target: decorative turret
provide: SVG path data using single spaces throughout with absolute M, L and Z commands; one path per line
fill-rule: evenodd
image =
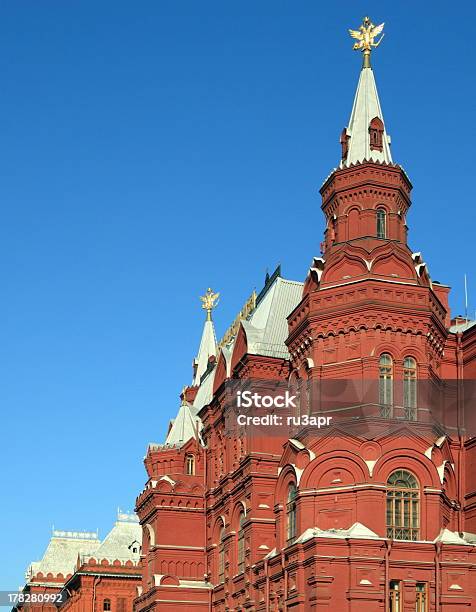
M 411 203 L 410 194 L 412 186 L 404 170 L 393 162 L 390 150 L 390 138 L 387 134 L 370 58 L 371 49 L 377 47 L 382 39 L 375 43 L 374 38 L 383 32 L 384 23 L 376 27 L 367 16 L 358 30 L 349 30 L 352 37 L 358 40 L 353 49 L 363 51 L 364 59 L 348 125 L 341 133 L 342 159 L 339 167 L 326 180 L 320 190 L 322 197 L 322 208 L 328 224 L 321 250 L 328 265 L 331 252 L 342 250 L 344 243 L 349 247 L 364 249 L 367 254 L 364 258 L 364 270 L 374 258 L 369 255 L 386 244 L 393 243 L 408 252 L 406 216 Z M 409 253 L 404 253 L 409 265 L 402 273 L 407 278 L 415 277 Z M 355 270 L 343 273 L 343 281 L 356 275 Z M 322 265 L 323 278 L 328 274 Z
M 328 378 L 349 377 L 353 367 L 358 375 L 373 380 L 378 374 L 380 355 L 393 355 L 394 363 L 403 373 L 405 356 L 418 357 L 418 372 L 424 379 L 430 370 L 435 377 L 440 370 L 448 317 L 447 288 L 432 282 L 427 266 L 420 253 L 415 253 L 408 247 L 406 217 L 411 204 L 410 195 L 412 186 L 406 174 L 398 164 L 393 163 L 370 61 L 370 49 L 378 45 L 372 41 L 383 29 L 383 25 L 376 27 L 366 17 L 359 31 L 350 32 L 360 42 L 353 47 L 364 52 L 364 61 L 348 127 L 341 136 L 345 159 L 325 181 L 320 190 L 327 226 L 320 256 L 314 257 L 303 289 L 303 301 L 288 318 L 290 332 L 287 343 L 295 370 L 307 368 L 309 363 L 316 365 L 309 369 L 309 376 L 324 377 L 323 365 Z

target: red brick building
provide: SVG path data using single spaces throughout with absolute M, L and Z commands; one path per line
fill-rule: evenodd
M 42 559 L 29 567 L 24 593 L 37 599 L 19 607 L 36 612 L 100 612 L 244 611 L 325 610 L 375 612 L 461 612 L 476 607 L 476 428 L 472 422 L 476 369 L 476 322 L 450 316 L 447 286 L 432 280 L 427 264 L 407 243 L 407 222 L 412 184 L 401 166 L 393 161 L 370 59 L 373 25 L 366 21 L 354 35 L 365 55 L 349 122 L 340 135 L 341 160 L 320 188 L 326 227 L 319 256 L 314 257 L 304 282 L 283 279 L 279 267 L 257 295 L 253 292 L 221 341 L 217 342 L 211 314 L 217 297 L 210 289 L 203 300 L 207 315 L 190 385 L 183 389 L 180 406 L 163 444 L 150 444 L 145 459 L 148 480 L 136 503 L 137 517 L 122 514 L 103 542 L 93 533 L 55 531 Z M 254 387 L 286 388 L 298 398 L 293 416 L 301 426 L 255 429 L 236 424 L 236 391 Z M 333 420 L 322 431 L 308 425 L 307 416 Z M 45 603 L 40 596 L 62 593 L 62 603 Z
M 412 184 L 400 165 L 394 162 L 370 62 L 370 48 L 363 46 L 364 60 L 349 122 L 342 134 L 340 163 L 320 188 L 326 227 L 320 256 L 314 258 L 304 283 L 284 279 L 277 270 L 257 297 L 254 293 L 221 343 L 217 343 L 210 314 L 213 300 L 206 302 L 208 314 L 191 385 L 183 391 L 181 407 L 163 445 L 150 445 L 145 461 L 148 480 L 135 505 L 143 530 L 143 575 L 135 605 L 136 612 L 187 610 L 297 610 L 456 612 L 476 607 L 476 504 L 475 437 L 461 435 L 462 412 L 475 396 L 461 394 L 462 384 L 476 377 L 476 323 L 450 317 L 447 286 L 433 281 L 423 257 L 408 246 L 407 236 Z M 226 422 L 233 410 L 227 390 L 231 380 L 244 384 L 253 379 L 278 381 L 300 391 L 299 414 L 341 414 L 355 425 L 353 433 L 335 423 L 319 434 L 306 427 L 290 436 L 229 434 Z M 439 412 L 440 424 L 424 406 L 421 382 L 445 389 L 449 380 L 457 383 L 455 419 Z M 374 388 L 375 395 L 359 404 L 359 419 L 347 410 L 344 393 L 326 404 L 312 395 L 318 386 L 335 381 L 344 389 Z
M 33 612 L 56 612 L 60 609 L 65 612 L 132 612 L 134 599 L 141 581 L 142 570 L 140 561 L 142 532 L 135 515 L 119 512 L 115 525 L 102 542 L 96 532 L 75 532 L 54 530 L 50 541 L 41 560 L 31 564 L 26 573 L 27 581 L 22 594 L 28 599 L 16 608 Z M 60 598 L 53 602 L 44 595 L 55 595 Z

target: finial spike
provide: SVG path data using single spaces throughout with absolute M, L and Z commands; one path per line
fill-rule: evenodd
M 384 36 L 383 31 L 385 23 L 383 23 L 377 26 L 371 22 L 370 17 L 364 17 L 362 25 L 356 30 L 349 29 L 350 36 L 358 41 L 354 44 L 353 49 L 363 51 L 363 68 L 371 68 L 371 63 L 370 59 L 372 48 L 375 48 L 379 46 Z M 379 41 L 375 43 L 375 38 L 381 34 Z
M 199 299 L 202 301 L 202 308 L 207 311 L 207 321 L 211 321 L 212 319 L 211 313 L 218 303 L 219 299 L 219 293 L 215 293 L 211 288 L 208 288 L 206 294 Z

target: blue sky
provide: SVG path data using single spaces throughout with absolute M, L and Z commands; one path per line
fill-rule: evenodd
M 422 251 L 434 279 L 453 285 L 452 302 L 455 312 L 463 309 L 463 274 L 467 270 L 472 308 L 476 307 L 476 274 L 474 270 L 474 36 L 475 8 L 471 2 L 459 2 L 456 15 L 446 2 L 297 2 L 190 0 L 128 2 L 5 0 L 0 3 L 0 261 L 0 404 L 2 409 L 0 589 L 17 588 L 30 561 L 40 558 L 52 528 L 108 531 L 118 507 L 130 509 L 146 478 L 142 461 L 148 441 L 161 441 L 183 385 L 191 381 L 191 361 L 197 350 L 203 318 L 198 297 L 210 285 L 222 295 L 215 317 L 218 334 L 223 332 L 254 287 L 261 288 L 265 272 L 281 263 L 286 278 L 303 279 L 312 256 L 318 254 L 323 228 L 318 188 L 339 158 L 339 135 L 349 116 L 361 61 L 346 33 L 368 13 L 375 22 L 386 21 L 386 36 L 373 61 L 387 128 L 392 137 L 394 160 L 402 164 L 414 182 L 413 207 L 409 218 L 411 247 Z

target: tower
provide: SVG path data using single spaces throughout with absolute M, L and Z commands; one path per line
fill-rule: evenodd
M 201 406 L 211 399 L 211 383 L 216 362 L 217 341 L 211 312 L 216 305 L 219 295 L 209 288 L 201 299 L 206 315 L 197 357 L 193 361 L 193 385 L 184 387 L 177 415 L 170 424 L 164 444 L 150 444 L 144 461 L 148 476 L 147 484 L 136 500 L 136 508 L 143 530 L 143 569 L 142 584 L 138 590 L 135 609 L 139 611 L 157 607 L 161 610 L 175 611 L 182 605 L 196 606 L 197 610 L 205 610 L 208 605 L 210 587 L 207 576 L 205 557 L 205 491 L 204 487 L 205 467 L 205 455 L 201 436 L 202 424 L 198 416 Z

